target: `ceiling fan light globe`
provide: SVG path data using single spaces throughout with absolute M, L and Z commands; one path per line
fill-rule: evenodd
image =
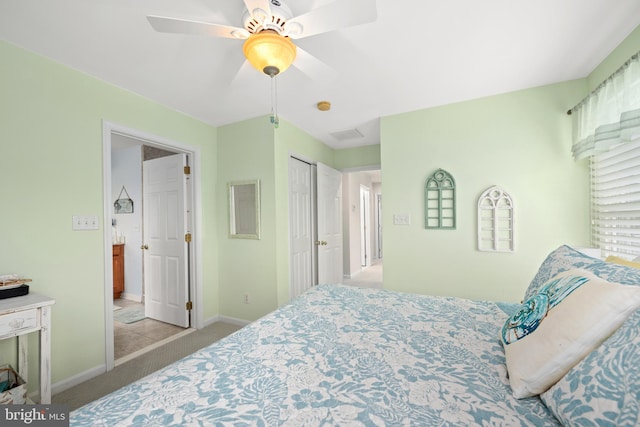
M 268 74 L 275 69 L 280 73 L 284 72 L 293 62 L 296 56 L 296 47 L 291 40 L 273 31 L 266 30 L 259 33 L 251 35 L 244 43 L 243 50 L 245 56 L 251 65 L 259 71 Z

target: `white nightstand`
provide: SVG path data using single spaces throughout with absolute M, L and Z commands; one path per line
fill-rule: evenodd
M 51 325 L 51 307 L 56 301 L 46 296 L 31 293 L 24 296 L 9 298 L 0 300 L 0 340 L 17 337 L 18 345 L 18 373 L 25 381 L 29 382 L 28 373 L 28 347 L 26 334 L 39 331 L 40 351 L 39 357 L 40 369 L 40 403 L 45 404 L 51 403 L 51 365 L 50 361 L 51 339 L 50 331 Z

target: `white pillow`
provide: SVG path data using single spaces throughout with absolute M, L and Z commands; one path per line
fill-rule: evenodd
M 501 337 L 505 352 L 510 384 L 516 398 L 530 397 L 544 392 L 561 378 L 575 365 L 620 327 L 627 317 L 640 306 L 640 287 L 623 285 L 606 281 L 585 270 L 570 270 L 559 274 L 547 282 L 512 315 L 503 326 Z

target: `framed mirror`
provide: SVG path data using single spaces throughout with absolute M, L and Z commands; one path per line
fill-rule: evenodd
M 236 181 L 228 183 L 229 203 L 229 238 L 254 239 L 260 239 L 260 184 L 259 180 L 250 180 L 246 181 Z

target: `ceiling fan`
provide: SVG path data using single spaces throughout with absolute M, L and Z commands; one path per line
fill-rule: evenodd
M 338 0 L 300 15 L 294 16 L 288 6 L 281 0 L 243 0 L 246 8 L 241 20 L 242 27 L 151 15 L 146 18 L 157 32 L 199 35 L 245 40 L 243 51 L 248 61 L 257 69 L 272 77 L 286 70 L 291 64 L 309 76 L 314 77 L 324 73 L 328 67 L 315 57 L 301 49 L 291 41 L 344 28 L 371 22 L 377 18 L 375 0 Z

